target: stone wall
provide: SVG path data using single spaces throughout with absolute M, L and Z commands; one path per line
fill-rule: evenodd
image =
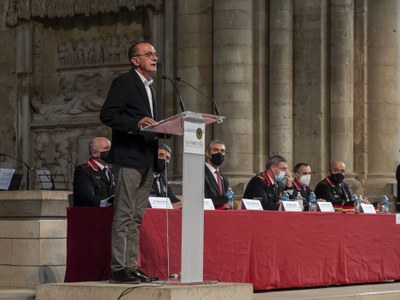
M 0 192 L 0 287 L 35 288 L 37 283 L 63 282 L 65 274 L 66 258 L 66 208 L 68 204 L 68 192 L 54 191 L 22 191 L 18 192 Z
M 0 6 L 0 42 L 4 54 L 0 59 L 0 93 L 4 96 L 0 104 L 4 117 L 0 119 L 0 153 L 5 152 L 40 169 L 48 169 L 53 173 L 64 174 L 70 188 L 74 165 L 85 161 L 87 141 L 94 135 L 109 135 L 109 130 L 98 121 L 98 114 L 112 79 L 129 68 L 126 58 L 126 46 L 137 39 L 151 39 L 160 55 L 158 73 L 155 77 L 162 116 L 171 116 L 179 111 L 177 96 L 170 84 L 161 80 L 161 75 L 180 76 L 207 94 L 214 97 L 226 119 L 224 123 L 211 126 L 207 129 L 207 140 L 217 138 L 226 141 L 227 157 L 222 169 L 228 176 L 237 194 L 241 194 L 250 177 L 263 169 L 268 156 L 277 153 L 285 155 L 291 166 L 300 161 L 309 162 L 313 170 L 312 187 L 327 174 L 329 161 L 342 158 L 347 164 L 347 180 L 354 191 L 378 197 L 385 193 L 391 194 L 390 184 L 394 179 L 394 172 L 399 160 L 400 139 L 397 134 L 400 117 L 398 90 L 398 1 L 335 0 L 285 1 L 278 0 L 230 1 L 163 1 L 159 0 L 89 1 L 69 1 L 70 6 L 62 1 L 50 0 L 43 1 L 10 0 Z M 178 83 L 187 110 L 212 113 L 212 106 L 209 100 L 189 87 Z M 182 147 L 180 137 L 166 142 L 173 146 L 173 160 L 170 172 L 172 179 L 180 179 L 182 166 Z M 23 164 L 7 158 L 0 167 L 17 167 L 19 172 L 25 172 Z

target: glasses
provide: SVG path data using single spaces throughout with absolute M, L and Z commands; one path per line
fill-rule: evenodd
M 288 169 L 288 167 L 286 166 L 281 167 L 277 166 L 274 166 L 277 168 L 281 170 L 282 171 L 287 171 Z
M 144 54 L 133 55 L 137 57 L 138 56 L 144 56 L 149 59 L 153 57 L 159 58 L 158 57 L 158 53 L 156 52 L 148 52 Z

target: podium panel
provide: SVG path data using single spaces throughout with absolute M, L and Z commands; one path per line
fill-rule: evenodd
M 211 124 L 216 122 L 221 123 L 225 117 L 191 112 L 184 112 L 158 122 L 154 125 L 148 126 L 141 130 L 145 131 L 183 136 L 183 199 L 181 261 L 181 282 L 186 283 L 198 283 L 203 281 L 204 221 L 204 185 L 205 125 Z

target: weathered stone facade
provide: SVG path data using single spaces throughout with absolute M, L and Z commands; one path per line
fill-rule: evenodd
M 269 154 L 279 153 L 287 157 L 291 166 L 301 161 L 310 163 L 314 172 L 312 186 L 327 174 L 329 160 L 340 159 L 347 163 L 347 179 L 354 191 L 371 196 L 390 194 L 396 166 L 399 162 L 400 139 L 397 135 L 400 120 L 399 77 L 398 67 L 399 33 L 398 1 L 338 0 L 246 0 L 238 1 L 220 0 L 192 1 L 130 0 L 98 1 L 56 0 L 7 0 L 0 7 L 0 43 L 2 50 L 0 61 L 0 92 L 2 96 L 0 126 L 0 151 L 16 157 L 39 169 L 48 169 L 55 173 L 65 174 L 70 187 L 74 165 L 85 160 L 87 139 L 96 135 L 108 135 L 110 131 L 99 122 L 98 114 L 112 79 L 129 68 L 127 61 L 127 46 L 136 40 L 145 39 L 152 41 L 160 55 L 157 78 L 159 107 L 165 117 L 179 112 L 178 102 L 170 83 L 160 80 L 162 74 L 181 77 L 214 98 L 227 118 L 225 122 L 207 129 L 208 139 L 217 138 L 226 141 L 228 158 L 222 167 L 239 195 L 252 174 L 262 170 Z M 187 86 L 178 84 L 188 111 L 212 112 L 210 101 Z M 181 175 L 181 138 L 169 140 L 174 150 L 172 173 L 178 179 Z M 24 172 L 23 165 L 7 159 L 0 166 L 13 166 Z

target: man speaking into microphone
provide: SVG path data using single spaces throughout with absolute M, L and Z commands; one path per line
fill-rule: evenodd
M 147 275 L 140 269 L 137 263 L 137 258 L 139 238 L 139 230 L 145 210 L 152 185 L 154 165 L 157 161 L 158 139 L 154 134 L 141 132 L 141 128 L 150 125 L 155 125 L 157 118 L 157 108 L 155 96 L 152 87 L 153 80 L 151 76 L 157 69 L 158 56 L 154 48 L 150 43 L 144 41 L 133 44 L 128 52 L 132 69 L 128 72 L 117 77 L 112 83 L 106 100 L 100 114 L 101 121 L 106 125 L 112 128 L 112 144 L 109 157 L 115 171 L 116 185 L 114 204 L 115 209 L 112 226 L 111 270 L 110 283 L 130 283 L 151 282 L 159 279 Z

